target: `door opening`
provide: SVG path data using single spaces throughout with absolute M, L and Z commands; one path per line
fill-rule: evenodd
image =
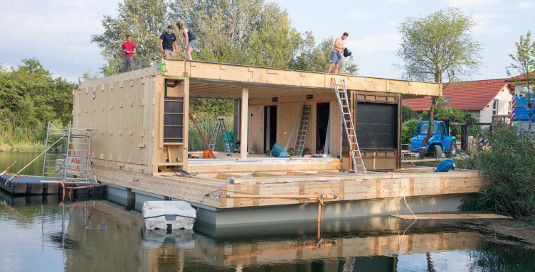
M 316 153 L 321 154 L 329 154 L 329 126 L 330 104 L 328 101 L 323 103 L 317 103 L 316 120 Z
M 265 106 L 264 109 L 264 134 L 264 149 L 265 153 L 269 152 L 274 144 L 276 143 L 277 127 L 277 106 L 273 105 L 274 106 Z

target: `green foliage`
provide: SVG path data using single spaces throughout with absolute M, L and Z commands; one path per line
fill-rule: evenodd
M 420 120 L 414 119 L 413 120 L 409 120 L 405 122 L 402 123 L 402 143 L 404 144 L 408 144 L 410 143 L 410 139 L 414 136 L 414 132 L 418 123 L 420 122 Z
M 97 35 L 92 35 L 92 41 L 102 48 L 102 54 L 107 61 L 106 65 L 102 68 L 102 73 L 107 76 L 118 73 L 122 69 L 123 61 L 121 46 L 126 40 L 126 35 L 131 35 L 131 39 L 136 45 L 135 63 L 140 67 L 147 67 L 158 62 L 160 55 L 159 36 L 165 29 L 166 25 L 170 24 L 167 18 L 167 4 L 165 0 L 125 0 L 118 6 L 118 17 L 104 16 L 102 23 L 105 30 L 103 34 Z
M 481 47 L 479 43 L 473 40 L 469 33 L 475 24 L 471 17 L 463 15 L 459 9 L 449 9 L 445 11 L 438 11 L 423 18 L 407 18 L 401 23 L 399 30 L 402 35 L 402 44 L 398 54 L 404 61 L 404 72 L 406 77 L 413 79 L 442 83 L 445 77 L 450 83 L 460 76 L 477 70 L 481 59 L 480 55 Z M 428 139 L 432 136 L 434 107 L 438 104 L 437 98 L 433 96 L 429 116 L 430 128 L 428 133 L 422 142 L 422 147 L 427 145 Z
M 217 121 L 216 117 L 211 116 L 207 115 L 200 115 L 198 116 L 194 114 L 194 117 L 206 140 L 209 142 Z M 202 151 L 207 150 L 206 145 L 199 133 L 193 122 L 189 122 L 189 134 L 188 149 L 191 151 Z M 225 148 L 222 135 L 219 135 L 218 139 L 217 139 L 214 151 L 219 151 L 223 152 Z M 233 117 L 227 116 L 224 120 L 227 131 L 231 131 L 233 128 Z
M 462 207 L 467 210 L 478 210 L 504 214 L 520 218 L 535 218 L 535 159 L 535 144 L 529 139 L 524 138 L 518 135 L 509 127 L 502 127 L 495 130 L 488 135 L 491 145 L 491 149 L 479 149 L 470 157 L 458 163 L 459 167 L 479 169 L 488 182 L 481 191 L 471 198 L 467 199 Z
M 330 55 L 333 48 L 334 39 L 325 39 L 315 46 L 314 38 L 311 34 L 306 32 L 305 34 L 307 43 L 303 49 L 294 59 L 289 68 L 295 70 L 308 71 L 321 72 L 325 72 L 328 66 L 330 59 Z M 354 61 L 353 55 L 352 56 L 343 60 L 340 66 L 340 70 L 342 74 L 356 75 L 358 72 L 358 66 Z
M 233 100 L 227 99 L 221 99 L 199 98 L 190 98 L 190 112 L 197 118 L 211 118 L 215 120 L 218 116 L 232 116 L 234 107 Z
M 460 76 L 476 70 L 480 64 L 480 55 L 481 47 L 479 43 L 473 40 L 469 33 L 476 24 L 471 17 L 463 15 L 459 9 L 449 9 L 445 11 L 438 11 L 425 17 L 419 18 L 406 18 L 401 24 L 399 30 L 402 35 L 402 41 L 401 48 L 398 53 L 404 62 L 404 68 L 406 76 L 414 79 L 432 81 L 436 83 L 443 83 L 443 78 L 447 78 L 450 82 L 456 79 Z
M 101 69 L 104 75 L 116 74 L 122 70 L 122 54 L 120 47 L 128 33 L 137 46 L 137 53 L 134 59 L 138 66 L 147 67 L 157 63 L 160 54 L 159 36 L 169 24 L 174 25 L 180 49 L 184 38 L 175 26 L 178 21 L 182 21 L 198 38 L 198 52 L 194 52 L 194 59 L 204 61 L 284 68 L 322 72 L 326 72 L 329 62 L 329 56 L 332 49 L 333 39 L 325 40 L 316 45 L 314 38 L 310 32 L 300 33 L 293 27 L 287 13 L 274 3 L 266 3 L 262 0 L 177 0 L 168 2 L 163 0 L 124 0 L 119 5 L 119 15 L 115 18 L 106 15 L 102 21 L 105 31 L 102 35 L 92 35 L 92 39 L 102 50 L 102 54 L 108 63 Z M 341 66 L 341 73 L 354 74 L 358 73 L 358 67 L 351 56 Z M 178 58 L 186 58 L 183 49 L 176 53 Z
M 419 119 L 420 115 L 416 112 L 411 109 L 410 107 L 406 106 L 402 106 L 402 121 L 405 122 L 409 120 L 415 119 Z
M 436 109 L 434 113 L 434 120 L 449 120 L 450 122 L 471 123 L 475 123 L 479 122 L 471 113 L 459 110 L 455 108 L 442 106 Z M 477 126 L 470 126 L 468 130 L 468 134 L 474 136 L 478 135 L 481 131 L 481 127 Z M 461 131 L 459 126 L 452 126 L 451 131 L 452 135 L 460 135 Z M 425 110 L 422 114 L 422 120 L 428 120 L 429 116 L 429 112 Z
M 53 78 L 50 72 L 44 69 L 38 60 L 34 59 L 24 59 L 21 65 L 15 68 L 9 69 L 0 67 L 0 142 L 5 145 L 12 146 L 22 143 L 30 144 L 42 141 L 45 134 L 47 122 L 56 120 L 60 123 L 65 124 L 71 119 L 72 105 L 72 90 L 76 88 L 76 85 L 68 82 L 61 78 Z

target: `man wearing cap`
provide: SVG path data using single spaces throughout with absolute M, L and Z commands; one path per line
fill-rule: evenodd
M 124 72 L 132 71 L 134 66 L 133 57 L 136 51 L 136 45 L 131 41 L 131 37 L 132 36 L 128 35 L 126 37 L 127 41 L 122 44 L 121 49 L 122 49 L 124 53 L 123 57 L 124 61 Z
M 173 32 L 173 28 L 170 24 L 167 28 L 167 31 L 162 33 L 160 37 L 160 43 L 161 51 L 164 55 L 165 58 L 172 58 L 173 48 L 177 50 L 178 53 L 178 51 L 176 41 L 176 37 L 174 33 L 171 32 Z
M 338 74 L 339 66 L 341 62 L 342 54 L 346 48 L 344 45 L 344 40 L 348 37 L 348 33 L 344 32 L 342 36 L 336 39 L 334 43 L 333 49 L 330 56 L 330 65 L 327 73 L 330 73 L 333 67 L 335 67 L 334 74 Z

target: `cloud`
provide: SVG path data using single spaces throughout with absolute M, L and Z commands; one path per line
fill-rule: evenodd
M 497 22 L 502 20 L 499 20 L 507 17 L 503 14 L 493 13 L 484 13 L 480 14 L 475 14 L 472 16 L 476 24 L 473 30 L 474 34 L 487 35 L 492 35 L 510 33 L 511 31 L 507 25 L 499 24 L 501 23 Z
M 523 1 L 525 2 L 521 2 L 515 5 L 516 8 L 519 9 L 524 10 L 529 9 L 533 9 L 535 6 L 535 4 L 533 2 L 527 1 Z
M 401 42 L 401 35 L 398 33 L 391 33 L 384 35 L 373 35 L 354 40 L 349 40 L 346 42 L 346 46 L 359 54 L 365 54 L 381 52 L 390 52 L 395 51 L 398 49 Z
M 363 10 L 351 10 L 353 11 L 349 11 L 344 17 L 349 18 L 355 20 L 364 20 L 372 18 L 373 13 L 369 11 Z
M 101 61 L 97 45 L 91 43 L 91 34 L 104 32 L 101 22 L 102 15 L 92 7 L 88 6 L 91 1 L 83 0 L 71 0 L 67 1 L 55 0 L 40 1 L 24 0 L 17 0 L 4 5 L 0 11 L 0 36 L 3 40 L 0 44 L 0 58 L 12 61 L 14 57 L 18 58 L 37 57 L 41 62 L 48 60 L 49 64 L 45 67 L 70 77 L 75 75 L 91 66 L 97 66 Z
M 499 3 L 502 0 L 446 0 L 447 5 L 455 7 L 463 8 L 476 7 L 481 7 L 494 5 Z

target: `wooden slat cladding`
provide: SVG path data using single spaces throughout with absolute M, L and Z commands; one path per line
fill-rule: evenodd
M 372 105 L 385 105 L 384 112 L 376 112 L 379 114 L 392 114 L 394 127 L 388 128 L 388 124 L 377 124 L 378 130 L 385 129 L 392 129 L 393 131 L 384 132 L 392 138 L 387 140 L 391 143 L 383 143 L 385 146 L 366 146 L 367 142 L 364 137 L 359 137 L 359 143 L 363 140 L 362 144 L 360 145 L 364 163 L 367 170 L 388 170 L 400 168 L 401 158 L 401 95 L 392 93 L 366 92 L 355 90 L 351 90 L 349 95 L 350 107 L 352 111 L 352 115 L 357 131 L 357 135 L 359 135 L 359 126 L 362 122 L 359 123 L 359 103 L 362 107 L 366 102 Z M 349 169 L 350 165 L 349 160 L 349 152 L 347 142 L 344 136 L 343 147 L 343 154 L 342 169 Z M 381 107 L 375 107 L 380 111 Z M 379 140 L 385 141 L 384 138 Z M 375 133 L 373 130 L 371 133 Z

